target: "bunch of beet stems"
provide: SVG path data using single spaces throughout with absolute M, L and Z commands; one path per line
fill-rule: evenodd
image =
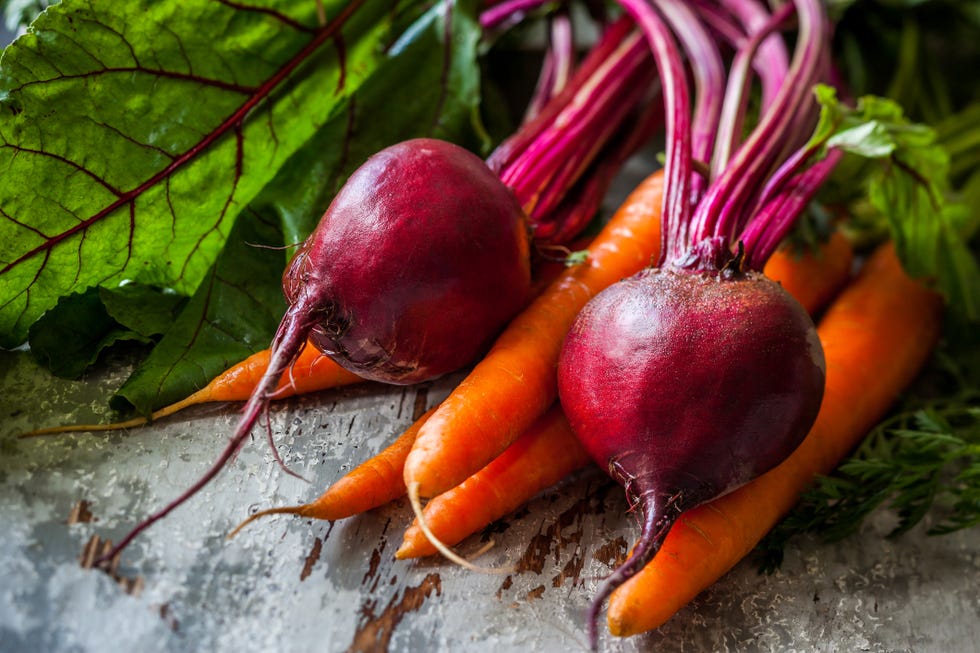
M 669 8 L 668 18 L 679 26 L 699 97 L 691 118 L 684 65 L 668 31 L 651 4 L 632 0 L 621 3 L 637 23 L 642 26 L 657 57 L 662 92 L 666 108 L 667 149 L 663 214 L 670 212 L 678 218 L 663 221 L 661 261 L 680 235 L 671 232 L 687 225 L 684 216 L 701 195 L 708 179 L 707 162 L 712 161 L 712 143 L 736 140 L 741 126 L 740 114 L 746 110 L 748 89 L 747 80 L 729 77 L 732 92 L 725 94 L 723 61 L 707 28 L 684 3 L 660 2 L 655 5 Z M 432 497 L 452 488 L 493 459 L 533 423 L 558 396 L 553 373 L 558 353 L 542 355 L 542 368 L 533 373 L 544 389 L 543 393 L 528 392 L 527 372 L 520 379 L 499 383 L 492 396 L 481 398 L 478 378 L 489 376 L 494 351 L 482 362 L 423 427 L 405 465 L 405 482 L 411 494 L 414 485 L 419 497 Z M 786 58 L 779 40 L 771 38 L 776 28 L 785 22 L 790 12 L 784 9 L 771 18 L 759 4 L 749 0 L 726 0 L 722 7 L 731 8 L 726 35 L 739 47 L 736 57 L 761 70 L 763 108 L 769 117 L 769 138 L 785 143 L 791 133 L 806 134 L 813 112 L 804 120 L 796 114 L 782 113 L 809 98 L 809 89 L 789 94 L 787 80 L 799 77 L 800 62 L 794 62 L 794 70 L 780 69 Z M 483 416 L 487 402 L 498 400 L 521 406 L 505 424 L 487 423 Z M 753 165 L 755 175 L 764 161 L 749 153 L 759 148 L 759 136 L 740 151 L 737 171 Z M 801 209 L 813 193 L 796 193 L 798 178 L 786 185 L 790 202 Z M 792 220 L 785 220 L 779 232 L 780 239 L 792 227 Z M 526 9 L 533 3 L 519 0 L 499 6 L 519 5 Z M 755 54 L 763 49 L 767 57 L 764 64 Z M 728 160 L 718 157 L 715 168 L 723 167 Z M 829 172 L 829 163 L 818 166 L 817 171 Z M 729 173 L 728 181 L 739 181 L 738 173 Z M 756 256 L 752 263 L 761 263 L 766 256 Z M 775 156 L 769 155 L 769 165 L 776 164 Z M 740 26 L 745 36 L 734 37 Z M 695 161 L 699 174 L 692 174 Z M 773 249 L 778 242 L 774 237 L 771 242 Z M 466 457 L 454 453 L 465 450 Z
M 736 50 L 726 85 L 715 73 L 720 60 L 715 40 L 709 38 L 699 17 L 680 0 L 659 0 L 651 4 L 638 0 L 621 2 L 650 40 L 663 87 L 667 133 L 661 255 L 657 266 L 666 270 L 666 275 L 648 275 L 603 306 L 618 311 L 639 292 L 676 291 L 681 304 L 663 311 L 702 311 L 687 294 L 699 286 L 696 278 L 741 279 L 749 271 L 759 271 L 794 225 L 838 158 L 835 153 L 814 162 L 818 147 L 804 145 L 818 115 L 811 89 L 829 77 L 829 23 L 818 0 L 793 0 L 797 29 L 795 49 L 787 71 L 774 70 L 762 79 L 763 84 L 780 84 L 745 141 L 737 142 L 745 117 L 749 70 L 762 41 L 787 20 L 789 8 L 774 13 Z M 686 511 L 727 492 L 780 463 L 802 440 L 816 415 L 823 389 L 823 355 L 812 359 L 807 341 L 816 338 L 811 326 L 793 327 L 784 344 L 799 361 L 786 361 L 786 371 L 799 369 L 807 377 L 784 380 L 800 390 L 785 410 L 787 425 L 772 424 L 773 440 L 755 459 L 741 460 L 742 439 L 756 438 L 753 431 L 727 433 L 721 422 L 703 434 L 699 424 L 682 428 L 667 451 L 638 451 L 637 433 L 606 434 L 609 427 L 659 431 L 667 425 L 641 425 L 581 412 L 578 405 L 583 385 L 575 377 L 604 356 L 582 348 L 593 346 L 590 317 L 576 323 L 587 334 L 565 344 L 563 359 L 586 363 L 560 379 L 562 400 L 574 429 L 595 459 L 605 458 L 611 474 L 624 485 L 641 522 L 641 536 L 629 559 L 601 583 L 587 616 L 590 646 L 598 646 L 597 619 L 604 599 L 654 557 L 674 522 Z M 731 458 L 704 465 L 697 457 L 726 447 L 718 442 L 729 442 Z M 693 75 L 698 103 L 692 112 L 684 65 L 685 59 Z M 753 384 L 755 360 L 738 359 L 748 384 Z M 722 312 L 743 308 L 742 299 L 723 299 Z M 676 400 L 699 394 L 683 380 Z M 750 405 L 733 411 L 734 416 L 748 415 L 757 408 Z M 785 301 L 780 297 L 763 305 L 772 312 Z M 657 455 L 695 457 L 657 460 Z M 664 380 L 655 376 L 652 382 L 657 388 Z M 678 372 L 695 378 L 693 369 Z M 693 410 L 681 402 L 679 410 Z M 750 3 L 729 3 L 736 8 Z M 714 364 L 732 365 L 727 359 Z
M 656 95 L 655 73 L 649 51 L 629 20 L 624 18 L 610 25 L 561 89 L 554 93 L 535 115 L 493 153 L 486 164 L 511 188 L 527 216 L 536 244 L 549 245 L 569 240 L 585 227 L 595 212 L 617 168 L 656 130 L 661 110 L 649 109 L 650 99 Z M 281 377 L 286 373 L 305 344 L 309 324 L 299 324 L 285 321 L 274 338 L 267 369 L 243 409 L 243 415 L 230 441 L 209 469 L 185 492 L 131 529 L 102 560 L 116 557 L 135 537 L 200 491 L 236 456 L 275 393 Z M 490 28 L 498 24 L 504 15 L 498 11 L 481 22 Z M 285 468 L 272 440 L 271 427 L 266 432 L 276 460 Z

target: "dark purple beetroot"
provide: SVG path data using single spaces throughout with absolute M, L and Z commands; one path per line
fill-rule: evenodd
M 529 238 L 524 215 L 513 194 L 476 155 L 447 142 L 430 139 L 415 139 L 389 147 L 373 156 L 351 176 L 284 274 L 284 290 L 290 305 L 308 305 L 319 314 L 310 336 L 316 346 L 344 367 L 365 378 L 389 383 L 410 384 L 433 378 L 469 364 L 490 345 L 494 336 L 527 302 L 530 284 Z
M 594 599 L 590 617 L 590 636 L 595 643 L 595 621 L 604 598 L 651 559 L 679 514 L 732 490 L 780 463 L 799 445 L 816 416 L 822 399 L 825 371 L 823 353 L 813 323 L 803 308 L 782 287 L 757 273 L 703 273 L 669 268 L 646 270 L 603 291 L 585 306 L 566 337 L 559 365 L 559 393 L 569 423 L 592 457 L 626 488 L 630 504 L 638 507 L 643 531 L 631 558 L 608 578 Z

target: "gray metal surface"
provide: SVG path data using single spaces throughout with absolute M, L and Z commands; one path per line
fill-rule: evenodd
M 71 384 L 39 374 L 23 352 L 0 352 L 0 525 L 0 650 L 7 651 L 563 651 L 585 650 L 581 612 L 614 556 L 623 556 L 637 532 L 618 489 L 593 468 L 538 496 L 528 507 L 461 545 L 463 552 L 475 550 L 489 536 L 497 542 L 480 564 L 518 569 L 507 576 L 475 574 L 438 559 L 416 562 L 394 561 L 393 554 L 412 513 L 404 501 L 334 525 L 281 516 L 258 522 L 230 542 L 224 536 L 256 507 L 306 501 L 409 424 L 418 393 L 429 406 L 447 393 L 458 376 L 419 389 L 366 385 L 285 401 L 272 410 L 272 430 L 289 465 L 312 481 L 309 485 L 286 475 L 275 465 L 262 438 L 257 436 L 233 465 L 199 496 L 141 537 L 124 555 L 117 578 L 80 566 L 79 558 L 94 536 L 117 539 L 131 524 L 191 483 L 220 449 L 237 416 L 231 405 L 197 409 L 159 425 L 110 435 L 85 435 L 17 441 L 11 437 L 24 429 L 99 416 L 112 381 L 126 369 L 110 365 L 106 375 Z M 980 640 L 980 530 L 931 539 L 918 530 L 894 542 L 883 537 L 890 516 L 883 514 L 858 536 L 831 547 L 807 539 L 790 546 L 782 571 L 762 577 L 745 562 L 655 633 L 624 640 L 603 637 L 604 648 L 621 651 L 976 651 Z

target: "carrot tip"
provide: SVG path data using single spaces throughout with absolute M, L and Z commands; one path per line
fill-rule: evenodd
M 255 513 L 244 520 L 237 526 L 226 536 L 226 540 L 231 540 L 246 526 L 252 522 L 262 517 L 275 514 L 301 514 L 306 507 L 306 505 L 271 508 Z
M 416 516 L 417 522 L 424 535 L 437 550 L 442 555 L 452 562 L 471 571 L 490 574 L 507 574 L 515 572 L 514 566 L 498 568 L 492 568 L 476 565 L 459 555 L 435 536 L 426 523 L 422 510 L 419 494 L 419 483 L 415 481 L 408 486 L 408 497 L 413 510 Z M 493 543 L 484 547 L 475 555 L 480 555 L 491 547 Z M 396 559 L 399 553 L 396 552 Z
M 46 436 L 67 434 L 70 433 L 89 433 L 118 430 L 146 425 L 150 422 L 145 418 L 134 418 L 134 419 L 122 422 L 103 424 L 79 424 L 63 425 L 38 429 L 22 433 L 17 436 L 20 439 L 25 439 Z

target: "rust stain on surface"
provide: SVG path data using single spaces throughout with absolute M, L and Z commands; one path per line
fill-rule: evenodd
M 367 584 L 370 580 L 376 578 L 381 560 L 381 551 L 376 547 L 372 552 L 369 564 L 369 567 L 364 576 L 361 584 L 363 585 Z
M 304 566 L 300 575 L 300 582 L 305 581 L 310 575 L 314 566 L 319 560 L 322 550 L 323 539 L 317 537 L 314 541 L 313 547 L 305 559 Z
M 429 384 L 423 384 L 418 389 L 416 393 L 413 406 L 412 419 L 413 422 L 418 420 L 428 409 L 428 396 Z
M 618 567 L 626 561 L 629 549 L 629 545 L 627 541 L 623 536 L 620 536 L 607 542 L 596 549 L 593 555 L 594 559 L 612 568 Z
M 86 569 L 97 568 L 106 573 L 122 588 L 124 592 L 133 596 L 139 596 L 144 586 L 144 581 L 141 576 L 129 577 L 120 574 L 118 570 L 120 559 L 120 554 L 97 566 L 96 561 L 111 551 L 114 543 L 110 540 L 103 540 L 97 535 L 92 535 L 84 547 L 79 557 L 79 561 L 82 567 Z
M 67 519 L 66 524 L 71 525 L 82 523 L 89 523 L 94 521 L 94 516 L 90 509 L 91 505 L 89 501 L 85 500 L 79 500 L 73 507 Z
M 391 523 L 390 518 L 385 525 L 378 546 L 373 549 L 370 559 L 368 568 L 361 582 L 362 586 L 366 586 L 373 580 L 368 590 L 369 593 L 374 593 L 377 589 L 381 580 L 379 573 L 380 565 L 383 558 L 382 554 L 385 550 L 387 546 L 387 539 L 386 534 Z
M 603 513 L 604 502 L 609 492 L 618 486 L 603 480 L 598 483 L 590 483 L 579 500 L 562 512 L 549 523 L 542 524 L 538 533 L 533 536 L 515 566 L 517 573 L 530 572 L 537 574 L 543 573 L 548 562 L 556 566 L 560 564 L 564 552 L 569 549 L 577 549 L 584 536 L 584 517 Z M 580 584 L 584 561 L 581 555 L 576 553 L 552 579 L 552 586 L 557 588 L 570 581 L 574 584 Z M 509 588 L 512 581 L 508 578 L 497 591 L 498 599 Z
M 540 599 L 543 595 L 545 591 L 545 586 L 541 585 L 527 592 L 527 600 L 531 600 Z
M 366 603 L 362 608 L 362 614 L 365 621 L 358 629 L 348 650 L 349 653 L 380 653 L 388 651 L 392 635 L 406 614 L 418 610 L 433 591 L 439 596 L 441 595 L 441 577 L 435 573 L 429 573 L 417 587 L 405 587 L 400 598 L 397 594 L 393 596 L 387 607 L 379 614 L 375 615 L 374 611 L 378 603 L 373 600 Z
M 566 581 L 571 580 L 574 585 L 581 584 L 581 574 L 584 564 L 584 558 L 576 552 L 572 556 L 564 566 L 561 571 L 552 578 L 552 587 L 557 588 L 562 587 Z
M 168 603 L 165 603 L 159 606 L 159 614 L 161 618 L 173 632 L 177 632 L 179 629 L 179 622 L 175 615 L 171 611 L 170 607 Z
M 503 591 L 509 590 L 513 583 L 512 575 L 507 575 L 503 582 L 496 592 L 496 596 L 497 600 L 501 600 Z

